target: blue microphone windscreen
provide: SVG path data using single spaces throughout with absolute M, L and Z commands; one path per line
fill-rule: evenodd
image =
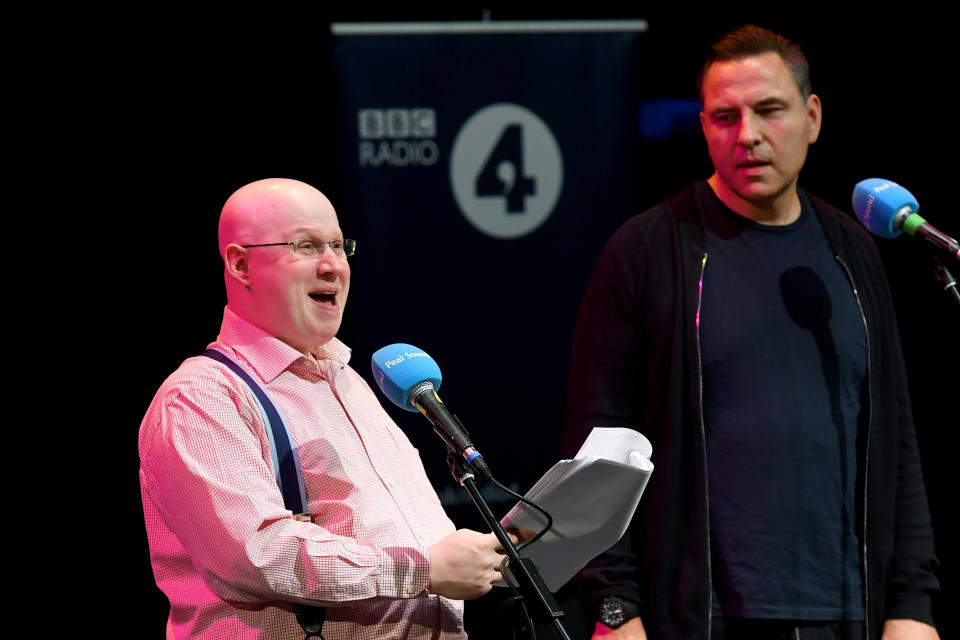
M 408 400 L 411 389 L 418 384 L 425 381 L 432 382 L 435 390 L 439 389 L 442 377 L 439 367 L 432 357 L 416 347 L 408 344 L 398 343 L 383 347 L 374 353 L 371 359 L 371 363 L 374 379 L 384 394 L 396 405 L 406 410 L 414 412 L 418 410 Z
M 865 227 L 872 233 L 878 236 L 889 239 L 895 238 L 902 233 L 902 229 L 895 229 L 893 225 L 896 213 L 905 206 L 909 206 L 913 212 L 919 211 L 919 205 L 915 197 L 906 189 L 892 181 L 876 178 L 870 178 L 857 183 L 853 192 L 853 207 L 857 216 Z

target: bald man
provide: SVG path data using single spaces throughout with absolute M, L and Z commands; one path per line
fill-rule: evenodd
M 327 618 L 322 631 L 326 640 L 373 638 L 464 638 L 461 600 L 480 596 L 500 577 L 498 543 L 493 535 L 455 529 L 443 511 L 415 450 L 383 410 L 365 381 L 347 364 L 351 351 L 336 338 L 350 286 L 349 258 L 356 243 L 344 239 L 332 204 L 315 188 L 295 180 L 269 179 L 243 186 L 224 204 L 219 225 L 219 249 L 224 261 L 227 298 L 220 334 L 209 347 L 231 358 L 263 388 L 285 420 L 300 465 L 309 515 L 297 515 L 286 508 L 276 477 L 268 426 L 250 385 L 225 364 L 205 356 L 189 358 L 160 387 L 142 422 L 139 439 L 141 488 L 152 563 L 157 584 L 172 604 L 166 631 L 167 638 L 252 639 L 303 639 L 294 611 L 297 604 L 323 607 Z

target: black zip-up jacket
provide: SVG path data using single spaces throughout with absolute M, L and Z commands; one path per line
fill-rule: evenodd
M 592 612 L 603 595 L 618 595 L 640 603 L 642 620 L 651 639 L 708 639 L 711 613 L 711 569 L 705 436 L 701 408 L 701 370 L 698 329 L 702 273 L 710 267 L 698 205 L 709 194 L 706 182 L 698 182 L 661 204 L 628 220 L 611 238 L 595 267 L 576 322 L 565 418 L 565 450 L 575 452 L 592 426 L 635 427 L 652 442 L 655 469 L 626 537 L 595 560 L 578 577 L 578 586 Z M 864 319 L 870 353 L 858 428 L 857 522 L 865 589 L 867 638 L 879 638 L 885 618 L 909 618 L 932 624 L 931 595 L 939 589 L 931 525 L 917 447 L 900 344 L 889 291 L 880 258 L 868 233 L 840 210 L 810 196 L 835 257 L 850 280 Z

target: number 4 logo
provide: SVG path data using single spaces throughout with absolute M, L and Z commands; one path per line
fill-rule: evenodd
M 524 175 L 522 140 L 522 127 L 519 123 L 507 126 L 476 179 L 476 196 L 481 197 L 505 197 L 507 205 L 506 209 L 508 213 L 521 213 L 525 211 L 524 197 L 534 195 L 536 179 Z
M 487 235 L 498 238 L 517 238 L 532 232 L 549 217 L 558 201 L 562 186 L 563 169 L 560 149 L 551 131 L 537 115 L 525 108 L 515 104 L 501 103 L 488 106 L 472 115 L 461 128 L 454 141 L 450 158 L 450 176 L 453 194 L 462 213 L 473 226 Z

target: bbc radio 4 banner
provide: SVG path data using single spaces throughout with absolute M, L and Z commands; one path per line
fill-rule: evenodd
M 501 481 L 525 489 L 557 459 L 573 324 L 593 265 L 611 233 L 631 215 L 637 135 L 637 43 L 646 25 L 635 23 L 492 23 L 333 25 L 340 193 L 336 204 L 344 233 L 358 242 L 346 315 L 355 367 L 371 380 L 367 362 L 374 351 L 393 342 L 411 343 L 433 356 L 444 374 L 440 396 L 462 420 Z M 441 444 L 420 416 L 387 409 L 414 442 L 446 504 L 461 500 L 458 487 L 442 489 L 448 478 Z

